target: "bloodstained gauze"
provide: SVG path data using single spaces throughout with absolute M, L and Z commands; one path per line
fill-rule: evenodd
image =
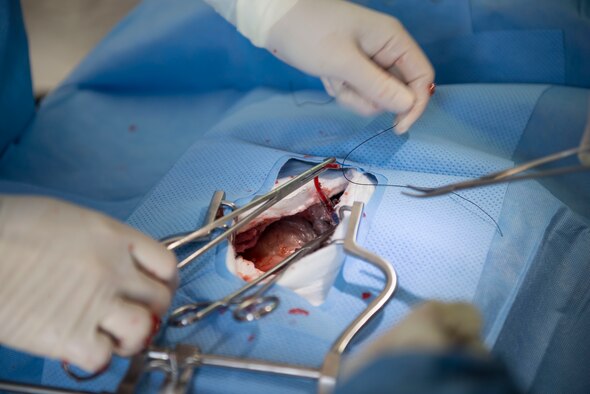
M 300 315 L 307 316 L 309 315 L 309 311 L 306 310 L 301 308 L 291 308 L 288 313 L 294 315 Z

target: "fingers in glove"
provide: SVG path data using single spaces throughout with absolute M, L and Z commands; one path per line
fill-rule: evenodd
M 168 285 L 163 283 L 157 279 L 155 279 L 140 269 L 136 269 L 133 275 L 123 283 L 123 295 L 127 298 L 145 306 L 155 314 L 159 316 L 165 313 L 170 304 L 172 297 L 172 291 Z M 134 263 L 139 267 L 139 262 Z
M 64 349 L 64 354 L 63 358 L 64 362 L 78 366 L 88 372 L 93 373 L 103 369 L 110 361 L 112 354 L 114 344 L 112 339 L 105 333 L 98 330 L 95 333 L 90 335 L 90 337 L 82 339 L 74 339 L 69 341 Z
M 405 83 L 399 80 L 382 68 L 372 60 L 367 57 L 358 47 L 350 50 L 354 55 L 345 61 L 342 67 L 343 71 L 337 77 L 345 81 L 348 85 L 362 96 L 374 103 L 384 110 L 390 111 L 396 113 L 402 113 L 409 112 L 414 105 L 416 100 L 416 95 Z
M 409 112 L 399 115 L 396 120 L 397 124 L 394 130 L 398 134 L 402 134 L 408 131 L 408 130 L 422 114 L 426 108 L 429 101 L 432 82 L 426 84 L 424 80 L 419 80 L 408 84 L 415 92 L 421 92 L 420 94 L 416 94 L 417 99 L 415 104 Z
M 142 269 L 149 275 L 165 283 L 169 284 L 171 288 L 175 288 L 177 284 L 177 279 L 178 271 L 176 266 L 177 262 L 173 253 L 167 250 L 164 246 L 141 233 L 135 231 L 128 247 L 132 256 Z
M 430 91 L 430 87 L 434 80 L 434 71 L 426 56 L 417 44 L 402 27 L 401 31 L 391 38 L 372 58 L 378 65 L 389 70 L 392 75 L 398 75 L 402 81 L 404 81 L 414 94 L 416 99 L 412 107 L 407 111 L 398 116 L 397 121 L 396 132 L 401 133 L 406 132 L 413 123 L 418 119 L 425 109 L 431 95 Z
M 145 347 L 146 339 L 152 335 L 153 323 L 152 312 L 145 307 L 124 299 L 118 298 L 114 302 L 107 314 L 99 324 L 102 329 L 116 339 L 116 346 L 114 350 L 118 355 L 125 357 L 130 356 L 139 352 Z
M 336 79 L 330 79 L 322 78 L 322 82 L 323 82 L 327 92 L 333 97 L 335 97 L 340 104 L 362 115 L 369 116 L 382 112 L 382 110 L 378 105 L 363 97 L 360 94 L 350 87 L 343 81 Z

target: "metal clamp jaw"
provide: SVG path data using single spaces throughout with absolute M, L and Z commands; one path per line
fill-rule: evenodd
M 200 365 L 200 349 L 195 346 L 180 344 L 172 350 L 164 348 L 152 347 L 147 351 L 132 358 L 131 363 L 115 394 L 135 394 L 145 372 L 157 370 L 165 374 L 165 379 L 159 392 L 163 394 L 174 394 L 187 393 L 193 377 L 195 369 Z

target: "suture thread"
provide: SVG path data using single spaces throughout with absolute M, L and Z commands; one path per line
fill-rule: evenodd
M 380 184 L 378 183 L 375 185 L 371 183 L 362 183 L 354 181 L 346 176 L 345 165 L 347 160 L 352 153 L 364 144 L 381 135 L 388 131 L 392 130 L 396 125 L 395 123 L 394 125 L 390 127 L 380 131 L 374 135 L 366 139 L 357 145 L 350 151 L 349 151 L 340 164 L 342 173 L 345 179 L 350 183 L 362 186 L 392 187 L 403 188 L 408 188 L 407 186 L 398 184 Z M 499 224 L 490 214 L 479 205 L 467 198 L 455 192 L 451 192 L 450 195 L 454 195 L 471 204 L 481 211 L 484 214 L 494 223 L 501 237 L 503 237 L 503 233 Z
M 316 105 L 320 106 L 329 104 L 335 101 L 335 98 L 331 97 L 331 98 L 325 101 L 311 101 L 313 100 L 298 101 L 296 96 L 295 91 L 292 85 L 292 83 L 289 83 L 290 92 L 294 103 L 297 107 L 302 107 L 308 105 Z

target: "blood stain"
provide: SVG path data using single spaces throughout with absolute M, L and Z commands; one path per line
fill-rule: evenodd
M 366 300 L 372 297 L 372 294 L 369 292 L 363 292 L 361 296 L 363 300 Z
M 247 282 L 249 282 L 252 278 L 250 276 L 246 275 L 241 275 L 242 279 Z
M 252 334 L 248 336 L 247 340 L 248 342 L 252 342 L 255 338 L 255 336 L 256 335 Z
M 436 85 L 435 83 L 431 83 L 428 88 L 429 92 L 429 95 L 432 96 L 433 96 L 436 90 Z
M 326 165 L 326 168 L 331 169 L 339 169 L 341 168 L 340 164 L 336 163 L 330 163 Z
M 366 213 L 364 211 L 362 215 L 363 217 L 364 219 L 366 217 Z
M 309 154 L 306 154 L 302 157 L 306 158 L 310 158 L 313 157 L 313 156 Z
M 294 315 L 300 315 L 307 316 L 309 315 L 309 311 L 306 310 L 301 308 L 291 308 L 288 313 Z
M 128 132 L 132 133 L 136 131 L 137 131 L 137 126 L 134 124 L 130 124 L 128 127 Z

